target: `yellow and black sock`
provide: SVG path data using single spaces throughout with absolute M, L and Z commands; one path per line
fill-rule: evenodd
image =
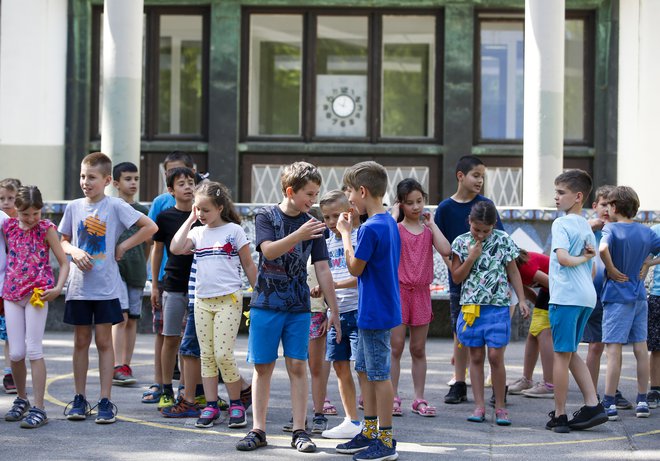
M 379 427 L 378 433 L 378 437 L 384 445 L 388 447 L 388 448 L 392 448 L 393 444 L 393 434 L 392 425 L 387 427 Z
M 362 434 L 366 437 L 370 439 L 374 439 L 378 438 L 378 421 L 377 417 L 365 416 L 363 425 Z

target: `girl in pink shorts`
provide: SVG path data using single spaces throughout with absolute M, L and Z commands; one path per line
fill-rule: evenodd
M 393 416 L 402 416 L 401 400 L 398 394 L 398 385 L 400 373 L 400 362 L 405 344 L 407 327 L 410 331 L 409 347 L 412 360 L 412 375 L 415 398 L 412 404 L 412 411 L 422 416 L 432 417 L 436 415 L 436 409 L 424 399 L 424 394 L 427 366 L 425 348 L 429 325 L 433 318 L 429 285 L 433 279 L 433 246 L 442 255 L 448 257 L 451 252 L 451 246 L 432 218 L 430 212 L 424 210 L 427 196 L 420 183 L 410 177 L 397 184 L 397 202 L 393 208 L 393 216 L 397 219 L 401 242 L 401 254 L 399 268 L 399 281 L 402 315 L 402 324 L 391 331 L 391 377 L 394 390 Z

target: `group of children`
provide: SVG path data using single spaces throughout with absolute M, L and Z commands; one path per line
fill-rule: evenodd
M 660 283 L 656 283 L 648 300 L 654 308 L 649 315 L 643 279 L 660 248 L 660 225 L 652 229 L 632 221 L 640 202 L 629 187 L 601 189 L 595 194 L 598 217 L 591 225 L 582 217 L 582 204 L 591 191 L 591 178 L 582 170 L 569 170 L 555 179 L 555 198 L 558 210 L 567 213 L 553 222 L 551 257 L 520 250 L 504 230 L 493 202 L 481 195 L 486 168 L 479 158 L 465 155 L 456 165 L 457 193 L 439 204 L 434 217 L 424 208 L 428 195 L 414 178 L 397 184 L 397 201 L 389 213 L 382 202 L 389 184 L 386 169 L 374 162 L 361 162 L 346 170 L 343 191 L 329 191 L 320 200 L 321 221 L 310 214 L 323 182 L 317 167 L 302 161 L 285 167 L 281 177 L 283 198 L 279 204 L 261 208 L 255 217 L 255 245 L 260 257 L 255 266 L 241 220 L 224 185 L 197 176 L 190 155 L 174 151 L 165 160 L 168 192 L 155 199 L 149 212 L 134 200 L 140 178 L 135 164 L 113 164 L 103 153 L 88 154 L 81 163 L 80 185 L 85 197 L 69 203 L 58 228 L 41 217 L 42 199 L 36 186 L 16 188 L 16 217 L 0 214 L 7 250 L 0 248 L 0 267 L 6 267 L 3 292 L 11 368 L 18 395 L 5 418 L 35 428 L 48 422 L 43 403 L 46 375 L 41 345 L 48 305 L 67 285 L 64 321 L 74 326 L 74 398 L 65 411 L 68 420 L 84 420 L 92 412 L 85 391 L 92 326 L 98 352 L 101 388 L 97 408 L 96 423 L 114 423 L 117 409 L 110 399 L 112 384 L 135 384 L 130 365 L 145 284 L 147 257 L 151 253 L 151 294 L 155 339 L 155 382 L 143 395 L 142 402 L 157 404 L 164 417 L 198 417 L 196 427 L 210 427 L 219 422 L 221 409 L 229 412 L 229 428 L 245 427 L 247 407 L 253 405 L 252 429 L 236 445 L 237 450 L 250 451 L 266 445 L 266 421 L 272 375 L 281 343 L 291 387 L 291 446 L 304 453 L 317 449 L 307 430 L 308 364 L 312 372 L 313 432 L 328 438 L 351 439 L 337 446 L 337 452 L 353 454 L 353 459 L 398 459 L 391 418 L 404 413 L 398 390 L 401 358 L 408 330 L 414 395 L 410 410 L 430 418 L 438 411 L 425 397 L 426 366 L 425 343 L 433 316 L 429 286 L 433 278 L 433 247 L 447 260 L 450 276 L 450 311 L 455 340 L 454 356 L 455 376 L 444 402 L 452 404 L 467 401 L 466 369 L 469 365 L 475 408 L 468 421 L 485 421 L 484 362 L 489 359 L 496 425 L 512 424 L 506 405 L 505 349 L 510 337 L 512 305 L 528 316 L 527 298 L 535 301 L 522 378 L 510 384 L 509 393 L 555 397 L 555 408 L 546 427 L 556 432 L 585 429 L 617 418 L 617 410 L 630 405 L 617 390 L 621 366 L 621 344 L 632 343 L 638 366 L 637 416 L 644 417 L 657 405 L 660 375 L 657 321 L 648 323 L 652 352 L 650 371 L 647 348 L 647 315 L 657 316 Z M 233 352 L 243 312 L 243 273 L 253 289 L 249 317 L 248 362 L 255 366 L 251 386 L 240 374 Z M 331 362 L 337 376 L 345 420 L 329 430 L 324 413 L 328 369 L 324 362 Z M 602 304 L 602 337 L 592 337 L 587 364 L 576 353 L 586 325 L 598 321 L 596 305 Z M 584 395 L 585 404 L 569 421 L 565 409 L 569 368 Z M 604 342 L 609 360 L 603 403 L 596 394 L 598 368 Z M 26 392 L 25 356 L 31 361 L 35 405 L 30 407 Z M 540 349 L 544 382 L 532 387 L 532 373 Z M 175 398 L 172 380 L 178 356 L 181 370 L 179 397 Z M 48 262 L 51 249 L 61 266 L 56 280 Z M 227 389 L 229 404 L 218 398 L 219 374 Z M 113 182 L 120 198 L 105 196 L 104 188 Z M 353 380 L 351 361 L 359 378 L 360 399 Z M 603 230 L 598 248 L 594 232 Z M 652 388 L 646 395 L 650 373 Z

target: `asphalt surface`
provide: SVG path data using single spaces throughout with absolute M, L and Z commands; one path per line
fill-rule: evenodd
M 247 431 L 227 428 L 226 421 L 212 429 L 194 428 L 195 419 L 164 419 L 154 406 L 140 403 L 141 394 L 152 381 L 153 335 L 138 335 L 133 367 L 138 384 L 132 387 L 113 387 L 112 399 L 119 409 L 118 422 L 110 425 L 96 425 L 92 418 L 78 422 L 67 421 L 63 415 L 64 405 L 72 399 L 74 391 L 71 370 L 72 334 L 48 332 L 45 341 L 46 358 L 49 376 L 46 407 L 50 422 L 44 427 L 34 430 L 21 429 L 17 423 L 0 421 L 0 460 L 54 460 L 87 459 L 158 461 L 179 459 L 196 460 L 234 459 L 241 460 L 320 459 L 350 460 L 349 455 L 336 454 L 334 448 L 338 441 L 315 438 L 319 449 L 313 454 L 300 454 L 290 447 L 291 435 L 280 430 L 290 417 L 289 384 L 283 361 L 279 360 L 273 377 L 268 423 L 268 446 L 253 452 L 237 452 L 233 446 Z M 553 407 L 553 400 L 508 396 L 508 405 L 513 423 L 509 428 L 494 425 L 494 411 L 489 408 L 486 423 L 471 423 L 466 420 L 473 408 L 471 389 L 468 389 L 469 402 L 457 405 L 447 405 L 442 402 L 452 373 L 450 340 L 433 340 L 428 341 L 427 399 L 437 406 L 437 418 L 423 418 L 411 412 L 412 392 L 409 355 L 402 361 L 401 394 L 405 416 L 393 420 L 400 459 L 411 460 L 444 459 L 480 460 L 487 459 L 627 459 L 660 459 L 660 409 L 653 410 L 649 419 L 636 419 L 633 410 L 620 410 L 620 421 L 607 423 L 587 431 L 556 434 L 544 428 L 548 413 Z M 630 400 L 636 395 L 635 364 L 631 349 L 624 349 L 624 362 L 620 388 Z M 510 344 L 506 352 L 507 380 L 513 380 L 521 375 L 524 342 Z M 97 400 L 99 391 L 96 353 L 92 347 L 87 390 L 90 402 Z M 250 365 L 245 362 L 247 339 L 241 335 L 237 349 L 241 371 L 251 377 Z M 581 395 L 572 381 L 567 407 L 572 412 L 581 406 Z M 336 380 L 331 373 L 328 397 L 341 409 Z M 0 413 L 8 410 L 14 397 L 0 392 Z M 329 417 L 331 427 L 341 422 L 341 417 Z M 604 385 L 605 359 L 603 360 L 600 386 Z M 587 348 L 581 345 L 580 352 L 583 358 Z M 540 364 L 534 378 L 539 378 Z

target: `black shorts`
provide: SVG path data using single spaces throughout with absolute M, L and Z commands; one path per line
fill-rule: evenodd
M 585 327 L 582 339 L 582 342 L 589 343 L 602 343 L 602 326 L 603 308 L 600 299 L 598 299 L 597 303 L 590 316 Z
M 119 299 L 112 299 L 110 300 L 70 300 L 65 302 L 64 323 L 72 325 L 93 325 L 110 323 L 114 325 L 123 322 L 123 316 Z
M 654 352 L 660 351 L 660 296 L 650 295 L 648 297 L 648 335 L 647 340 L 648 350 Z
M 460 315 L 461 311 L 460 297 L 460 293 L 450 293 L 450 313 L 452 332 L 456 335 L 456 328 L 458 316 Z

